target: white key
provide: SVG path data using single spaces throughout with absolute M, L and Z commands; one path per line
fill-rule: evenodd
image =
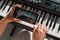
M 59 26 L 59 22 L 60 18 L 59 17 L 55 27 L 53 31 L 53 33 L 57 33 Z
M 6 13 L 8 9 L 12 2 L 13 1 L 10 1 L 3 12 L 5 12 Z
M 60 18 L 59 16 L 57 23 L 59 24 L 59 28 L 58 29 L 60 28 Z M 58 33 L 58 30 L 57 31 Z
M 11 7 L 8 13 L 5 13 L 5 16 L 3 15 L 5 18 L 6 16 L 6 14 L 7 16 L 10 11 L 11 11 L 12 7 Z M 13 6 L 15 3 L 14 1 Z
M 59 37 L 59 34 L 57 33 L 59 26 L 59 22 L 60 18 L 59 18 L 57 23 L 56 24 L 55 28 L 54 29 L 50 34 L 54 36 Z
M 53 15 L 51 15 L 49 22 L 47 27 L 48 27 L 49 30 L 49 26 Z
M 50 14 L 46 14 L 45 18 L 43 22 L 44 25 L 46 25 L 49 15 Z
M 29 7 L 28 6 L 26 10 L 29 10 L 31 8 Z
M 48 40 L 46 37 L 44 40 Z
M 0 5 L 1 6 L 4 0 L 1 0 Z
M 37 14 L 38 14 L 38 17 L 36 23 L 36 25 L 39 19 L 40 13 L 41 15 L 41 10 L 39 10 Z
M 7 0 L 1 10 L 1 13 L 4 7 L 7 2 Z
M 51 26 L 49 30 L 49 32 L 50 30 L 52 34 L 52 30 L 54 23 L 56 16 L 54 17 L 54 21 L 53 21 Z
M 0 7 L 1 7 L 2 4 L 4 0 L 2 0 L 0 3 Z M 0 8 L 0 13 L 1 14 L 2 13 Z
M 0 16 L 5 17 L 7 16 L 10 11 L 11 11 L 12 7 L 11 7 L 8 13 L 2 12 L 0 10 Z M 13 6 L 15 4 L 14 2 Z
M 56 35 L 60 38 L 60 30 Z M 59 26 L 58 29 L 60 26 L 60 17 L 58 21 Z
M 48 26 L 48 33 L 51 34 L 51 30 L 50 32 L 49 27 L 53 14 L 50 18 L 49 22 L 47 28 Z
M 33 8 L 31 10 L 33 13 Z
M 41 10 L 37 10 L 39 11 L 36 13 L 40 15 L 41 14 Z
M 9 7 L 9 6 L 8 4 L 3 12 L 2 11 L 3 16 L 5 16 L 9 14 L 7 13 L 6 13 Z
M 55 34 L 59 37 L 57 38 L 60 38 L 60 30 L 59 33 Z
M 7 15 L 3 13 L 2 10 L 7 1 L 6 1 L 1 10 L 0 11 L 0 16 L 6 17 L 5 16 Z
M 11 11 L 12 7 L 11 5 L 11 7 L 8 13 Z M 13 6 L 15 3 L 14 1 Z
M 44 11 L 39 21 L 40 24 L 42 20 L 44 15 Z
M 57 33 L 59 26 L 59 24 L 57 23 L 54 30 L 53 30 L 52 34 L 55 35 L 59 35 Z

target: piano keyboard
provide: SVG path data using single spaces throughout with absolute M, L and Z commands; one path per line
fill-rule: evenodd
M 42 10 L 39 10 L 35 8 L 22 4 L 19 5 L 22 5 L 22 8 L 30 11 L 33 12 L 37 13 L 39 17 L 37 19 L 36 23 L 40 23 L 46 25 L 48 28 L 49 29 L 48 34 L 49 34 L 60 39 L 60 17 L 56 15 L 55 15 L 52 13 L 46 12 Z M 5 17 L 6 17 L 6 14 L 7 16 L 12 7 L 15 3 L 14 1 L 8 0 L 0 0 L 0 16 Z M 30 25 L 32 29 L 33 28 L 33 24 L 32 24 L 22 21 L 23 22 L 18 22 L 20 23 L 30 27 Z M 36 2 L 37 2 L 37 1 L 36 0 Z M 39 2 L 40 2 L 40 1 L 39 0 Z M 27 24 L 29 25 L 26 25 Z
M 16 3 L 8 0 L 7 1 L 5 0 L 1 0 L 0 3 L 0 15 L 4 17 L 6 16 L 11 9 L 12 7 L 12 6 Z

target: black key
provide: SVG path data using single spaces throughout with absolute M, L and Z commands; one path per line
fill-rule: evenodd
M 38 10 L 38 8 L 36 11 L 37 14 Z
M 47 21 L 46 26 L 48 25 L 51 15 L 52 14 L 50 14 Z
M 53 16 L 50 23 L 49 28 L 51 27 L 52 23 L 54 20 L 55 16 L 53 14 Z
M 5 0 L 4 0 L 0 8 L 1 9 L 5 3 L 7 1 Z
M 7 0 L 7 1 L 2 11 L 5 10 L 5 9 L 9 2 L 9 0 Z
M 35 8 L 33 8 L 33 13 L 35 10 Z
M 25 9 L 26 5 L 23 5 L 23 9 Z
M 40 19 L 43 14 L 43 11 L 41 11 L 41 13 L 37 22 L 39 22 Z
M 58 15 L 55 19 L 54 24 L 52 30 L 54 29 L 58 19 Z
M 39 17 L 38 15 L 36 23 L 38 22 Z M 38 13 L 38 9 L 36 9 L 36 13 Z
M 2 18 L 4 17 L 0 16 L 0 20 L 4 19 Z
M 60 26 L 59 24 L 58 33 L 60 30 Z
M 8 12 L 13 5 L 14 2 L 12 2 L 7 12 Z
M 30 7 L 30 12 L 32 9 L 32 7 Z
M 45 12 L 42 18 L 43 18 L 41 22 L 42 25 L 44 19 L 46 15 L 46 12 Z
M 22 5 L 22 9 L 24 6 L 25 5 Z
M 26 10 L 27 8 L 27 4 L 24 9 Z

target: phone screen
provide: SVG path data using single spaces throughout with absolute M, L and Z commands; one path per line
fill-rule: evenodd
M 35 24 L 37 20 L 38 14 L 25 10 L 16 8 L 18 9 L 15 10 L 13 17 L 14 15 L 14 17 L 27 22 L 33 24 Z

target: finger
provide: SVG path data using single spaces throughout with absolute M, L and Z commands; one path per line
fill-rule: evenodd
M 46 34 L 43 30 L 41 30 L 40 28 L 40 32 L 43 36 L 44 35 L 45 38 Z
M 41 32 L 42 33 L 43 32 L 42 25 L 40 24 L 38 24 L 38 26 L 36 30 L 36 32 Z
M 22 8 L 21 7 L 21 5 L 17 4 L 15 4 L 14 7 Z
M 44 26 L 42 24 L 41 29 L 42 31 Z
M 40 23 L 39 28 L 43 33 L 43 28 L 41 24 Z
M 13 16 L 14 12 L 17 7 L 20 8 L 22 7 L 18 4 L 17 4 L 13 6 L 11 10 L 9 15 Z
M 46 33 L 44 36 L 45 39 L 46 35 Z
M 19 19 L 14 18 L 14 22 L 17 22 L 18 23 L 22 21 Z
M 36 26 L 34 26 L 33 31 L 34 33 L 36 29 Z
M 41 29 L 42 26 L 39 22 L 38 25 L 37 29 L 39 29 L 37 30 Z
M 46 26 L 44 24 L 43 27 L 44 25 L 43 29 L 45 32 L 46 34 L 48 31 L 48 30 Z

